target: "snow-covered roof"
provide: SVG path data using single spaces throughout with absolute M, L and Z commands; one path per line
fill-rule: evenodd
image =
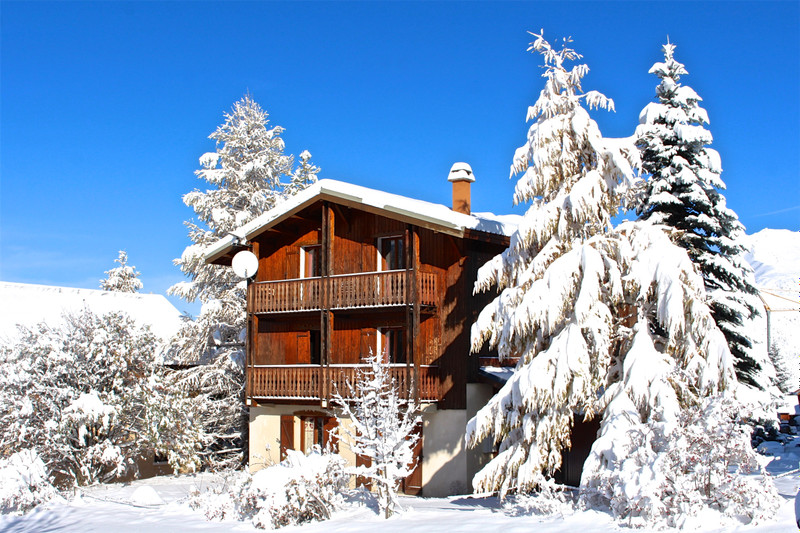
M 467 229 L 505 236 L 510 236 L 515 230 L 521 218 L 518 214 L 500 216 L 489 213 L 475 213 L 468 215 L 456 212 L 444 205 L 410 198 L 331 179 L 322 179 L 236 230 L 236 235 L 228 235 L 207 248 L 205 254 L 205 260 L 210 263 L 229 252 L 239 239 L 249 240 L 281 221 L 320 200 L 330 200 L 340 204 L 358 208 L 392 218 L 424 225 L 461 238 Z
M 780 413 L 784 413 L 794 415 L 800 415 L 800 405 L 798 402 L 798 397 L 795 395 L 785 395 L 779 399 L 778 403 L 777 412 Z
M 499 385 L 503 385 L 511 378 L 514 373 L 515 367 L 510 367 L 482 366 L 479 369 L 479 373 L 483 375 L 493 382 Z
M 96 314 L 103 314 L 113 312 L 124 312 L 141 324 L 148 324 L 155 335 L 165 339 L 176 333 L 181 324 L 181 314 L 163 295 L 115 292 L 87 289 L 6 282 L 0 282 L 0 338 L 9 338 L 16 333 L 17 325 L 30 327 L 43 321 L 53 328 L 61 324 L 65 313 L 73 313 L 88 309 Z

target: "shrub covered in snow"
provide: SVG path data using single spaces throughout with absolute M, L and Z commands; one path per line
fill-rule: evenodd
M 31 329 L 21 329 L 17 338 L 0 346 L 0 456 L 13 454 L 22 447 L 35 449 L 49 472 L 59 485 L 82 485 L 109 480 L 136 468 L 136 459 L 146 451 L 181 448 L 176 443 L 184 443 L 187 450 L 198 447 L 194 428 L 182 406 L 183 399 L 174 393 L 167 378 L 155 363 L 156 339 L 147 327 L 142 328 L 124 314 L 114 313 L 98 316 L 88 311 L 66 317 L 63 326 L 54 329 L 42 323 Z M 193 455 L 171 456 L 174 468 L 191 466 Z
M 346 487 L 349 477 L 345 472 L 345 461 L 335 454 L 314 450 L 307 456 L 298 451 L 288 450 L 286 459 L 279 464 L 268 467 L 253 474 L 241 472 L 228 476 L 224 484 L 203 492 L 195 490 L 191 495 L 189 504 L 194 508 L 202 510 L 209 520 L 221 520 L 227 518 L 234 518 L 251 521 L 255 527 L 266 529 L 274 529 L 285 526 L 330 518 L 332 512 L 342 504 L 341 491 Z
M 22 513 L 58 496 L 56 489 L 50 484 L 44 463 L 33 450 L 23 450 L 12 455 L 7 459 L 0 459 L 0 514 Z
M 705 399 L 700 408 L 682 410 L 677 420 L 661 417 L 661 423 L 652 425 L 649 431 L 635 431 L 629 428 L 622 432 L 606 431 L 598 440 L 587 463 L 592 474 L 584 496 L 587 503 L 608 505 L 617 516 L 627 520 L 630 525 L 645 526 L 685 527 L 709 519 L 709 509 L 721 523 L 746 523 L 771 517 L 779 506 L 775 486 L 763 470 L 750 443 L 750 426 L 740 419 L 738 405 L 728 394 Z M 597 462 L 605 464 L 605 468 L 597 468 Z

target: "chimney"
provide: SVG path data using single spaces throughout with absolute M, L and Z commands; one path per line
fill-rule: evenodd
M 448 181 L 452 182 L 452 210 L 467 215 L 471 214 L 471 195 L 470 191 L 471 183 L 475 181 L 471 166 L 463 162 L 457 162 L 452 165 L 448 178 Z

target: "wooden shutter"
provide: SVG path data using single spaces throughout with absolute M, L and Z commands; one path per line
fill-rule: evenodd
M 376 334 L 376 330 L 366 328 L 361 330 L 360 357 L 361 361 L 366 360 L 370 355 L 375 353 L 377 349 Z
M 287 247 L 286 252 L 286 259 L 284 267 L 284 279 L 292 279 L 300 277 L 300 250 L 296 247 Z
M 358 475 L 356 478 L 356 487 L 363 487 L 369 490 L 371 489 L 371 483 L 368 477 Z M 364 466 L 367 467 L 371 466 L 371 458 L 358 454 L 356 457 L 355 463 L 356 467 Z
M 324 422 L 324 442 L 325 446 L 329 445 L 334 452 L 338 453 L 339 449 L 339 441 L 338 436 L 335 431 L 338 427 L 338 420 L 334 417 L 327 417 Z
M 419 436 L 419 438 L 414 448 L 414 457 L 416 462 L 416 466 L 412 473 L 403 480 L 403 492 L 408 495 L 419 495 L 422 490 L 422 462 L 423 458 L 422 451 L 423 447 L 422 434 L 422 425 L 418 424 L 413 433 Z
M 287 450 L 295 450 L 294 439 L 294 415 L 281 415 L 280 420 L 280 459 L 282 460 L 286 458 Z
M 297 333 L 297 346 L 296 359 L 294 362 L 297 364 L 309 364 L 311 361 L 311 345 L 309 332 Z

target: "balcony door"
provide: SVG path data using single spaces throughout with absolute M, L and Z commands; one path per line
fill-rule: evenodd
M 319 330 L 313 330 L 306 332 L 297 333 L 297 356 L 295 361 L 286 361 L 290 364 L 312 364 L 319 365 L 321 362 L 321 338 Z
M 310 245 L 301 247 L 300 262 L 300 278 L 320 277 L 322 274 L 322 250 L 321 245 Z
M 300 273 L 299 277 L 303 279 L 310 278 L 319 278 L 322 274 L 322 252 L 321 245 L 311 245 L 301 247 L 300 252 Z M 320 290 L 319 280 L 309 280 L 308 282 L 304 282 L 299 285 L 299 298 L 303 309 L 311 309 L 319 306 Z
M 383 355 L 383 360 L 391 364 L 403 364 L 407 362 L 406 351 L 405 327 L 382 327 L 378 328 L 377 343 L 377 352 Z
M 388 236 L 378 238 L 378 271 L 400 270 L 405 268 L 405 260 L 403 246 L 403 236 Z

